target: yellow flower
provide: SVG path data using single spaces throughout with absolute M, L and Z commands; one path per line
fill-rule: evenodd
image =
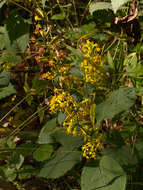
M 37 15 L 36 14 L 34 18 L 36 22 L 37 21 L 43 20 Z

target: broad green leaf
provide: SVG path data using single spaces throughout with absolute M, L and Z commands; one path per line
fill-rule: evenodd
M 112 9 L 112 7 L 111 3 L 105 2 L 92 2 L 89 6 L 89 11 L 92 16 L 93 12 L 100 10 L 107 9 Z
M 8 70 L 3 70 L 0 74 L 0 87 L 3 87 L 8 86 L 10 79 L 10 72 L 6 71 Z
M 109 184 L 111 181 L 117 177 L 125 176 L 126 179 L 126 175 L 124 171 L 117 161 L 115 161 L 112 157 L 108 156 L 103 156 L 100 162 L 100 167 L 101 171 L 102 179 L 104 179 L 105 184 Z
M 7 97 L 11 95 L 16 93 L 16 91 L 11 83 L 8 83 L 10 84 L 6 87 L 2 88 L 0 88 L 0 99 L 6 98 Z
M 81 178 L 81 189 L 84 190 L 96 190 L 96 189 L 101 187 L 105 185 L 104 181 L 102 179 L 101 172 L 99 167 L 84 167 L 82 171 Z
M 116 115 L 120 113 L 128 110 L 135 102 L 136 96 L 136 92 L 135 88 L 123 87 L 124 88 L 119 88 L 119 89 L 114 91 L 109 98 L 100 104 L 96 106 L 96 116 L 97 124 L 98 124 L 104 119 L 111 119 Z
M 55 142 L 54 141 L 52 137 L 50 136 L 53 131 L 56 127 L 56 118 L 55 118 L 51 120 L 46 123 L 41 130 L 38 138 L 38 143 L 41 144 L 47 144 Z
M 53 20 L 64 20 L 66 16 L 64 12 L 61 12 L 61 13 L 53 15 L 51 18 Z
M 48 144 L 49 145 L 43 144 L 45 145 L 40 145 L 40 147 L 36 149 L 37 150 L 33 152 L 33 158 L 38 161 L 42 161 L 46 160 L 50 158 L 53 152 L 53 146 Z
M 126 146 L 121 146 L 123 147 L 109 148 L 105 148 L 103 152 L 101 153 L 104 155 L 109 155 L 121 165 L 124 166 L 128 166 L 128 167 L 132 165 L 136 165 L 138 162 L 137 155 L 135 154 L 133 154 L 133 150 L 132 147 Z
M 111 0 L 111 2 L 114 13 L 116 13 L 119 8 L 124 4 L 132 0 Z
M 66 149 L 62 148 L 58 149 L 58 151 L 53 159 L 52 159 L 46 163 L 40 171 L 39 176 L 40 177 L 44 177 L 48 179 L 55 179 L 62 176 L 68 171 L 76 164 L 81 161 L 81 157 L 82 157 L 80 152 L 76 151 L 69 151 Z
M 65 130 L 61 129 L 58 129 L 54 131 L 52 135 L 56 141 L 56 142 L 60 143 L 64 148 L 65 146 L 68 150 L 72 150 L 79 147 L 83 144 L 83 138 L 80 136 L 74 136 L 70 134 L 67 134 Z
M 121 190 L 125 190 L 126 186 L 126 175 L 124 171 L 119 164 L 115 160 L 108 156 L 105 156 L 101 159 L 99 167 L 84 167 L 82 172 L 81 179 L 81 184 L 82 190 L 94 190 L 98 189 L 105 190 L 116 190 L 114 189 Z

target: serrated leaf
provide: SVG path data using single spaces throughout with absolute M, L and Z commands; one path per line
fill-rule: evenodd
M 8 83 L 10 84 L 6 87 L 2 88 L 0 88 L 0 99 L 6 98 L 7 97 L 11 95 L 16 93 L 16 91 L 11 83 Z
M 68 171 L 76 164 L 81 161 L 81 157 L 82 157 L 80 152 L 72 151 L 71 152 L 66 149 L 62 148 L 60 148 L 56 154 L 54 158 L 47 162 L 40 171 L 39 176 L 40 177 L 44 177 L 48 179 L 55 179 L 62 176 Z
M 127 111 L 135 102 L 136 96 L 136 92 L 135 88 L 122 87 L 124 88 L 120 88 L 112 93 L 112 95 L 106 100 L 100 104 L 96 106 L 96 115 L 97 125 L 104 119 L 111 119 L 116 115 L 124 111 Z
M 8 86 L 10 79 L 10 72 L 6 71 L 8 70 L 3 70 L 0 74 L 0 87 L 3 87 Z
M 132 0 L 111 0 L 111 2 L 114 13 L 116 13 L 119 8 L 124 4 Z
M 112 9 L 112 7 L 111 3 L 105 2 L 92 2 L 89 6 L 89 11 L 92 16 L 93 12 L 100 10 L 108 9 Z

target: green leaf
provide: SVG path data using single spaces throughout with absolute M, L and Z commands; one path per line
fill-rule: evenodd
M 24 165 L 23 168 L 22 168 L 18 171 L 18 175 L 19 179 L 27 179 L 31 178 L 31 177 L 35 172 L 35 168 L 32 167 L 34 166 L 28 165 Z
M 80 152 L 72 151 L 71 152 L 66 149 L 62 148 L 58 149 L 58 151 L 53 159 L 52 159 L 45 164 L 41 170 L 39 174 L 39 177 L 44 177 L 48 179 L 55 179 L 62 176 L 68 171 L 76 164 L 81 161 L 81 157 L 82 157 Z
M 112 93 L 112 95 L 106 100 L 100 104 L 96 106 L 96 115 L 97 125 L 104 119 L 111 119 L 116 115 L 120 113 L 128 110 L 135 102 L 136 96 L 136 92 L 135 88 L 122 87 L 124 88 L 120 88 Z
M 71 68 L 73 69 L 70 70 L 70 74 L 72 74 L 74 76 L 81 78 L 83 77 L 83 74 L 80 67 L 77 65 Z
M 25 34 L 24 34 L 15 40 L 12 45 L 14 49 L 21 50 L 22 52 L 26 50 L 29 40 L 29 33 Z
M 100 179 L 102 179 L 101 172 L 99 167 L 84 167 L 82 171 L 81 178 L 81 189 L 84 190 L 94 190 L 101 187 L 105 185 L 103 181 Z
M 15 51 L 7 50 L 5 50 L 0 58 L 0 63 L 5 63 L 5 62 L 9 64 L 9 65 L 13 65 L 20 62 L 21 60 L 21 58 L 18 54 L 17 56 Z
M 18 50 L 25 51 L 26 48 L 28 44 L 29 40 L 29 25 L 27 21 L 23 19 L 20 15 L 14 14 L 13 14 L 8 21 L 6 25 L 6 30 L 7 28 L 9 38 L 13 47 L 14 48 Z
M 113 59 L 109 51 L 108 50 L 107 55 L 108 63 L 111 69 L 114 69 L 114 66 Z
M 32 143 L 26 143 L 24 144 L 25 143 L 21 144 L 21 145 L 17 147 L 16 153 L 18 154 L 22 154 L 25 158 L 26 157 L 30 155 L 32 155 L 32 154 L 35 149 L 36 145 Z
M 9 162 L 8 163 L 8 164 L 11 168 L 20 169 L 20 168 L 22 165 L 24 161 L 24 156 L 20 154 L 17 154 L 15 151 L 11 158 Z
M 0 8 L 2 8 L 2 7 L 6 2 L 6 0 L 2 0 L 0 3 Z
M 58 118 L 58 123 L 61 125 L 65 119 L 66 117 L 66 113 L 60 112 L 59 111 Z
M 83 36 L 96 38 L 94 37 L 96 36 L 98 31 L 97 30 L 96 25 L 93 21 L 93 24 L 92 22 L 88 24 L 86 24 L 81 26 L 79 32 L 80 30 L 80 35 Z
M 107 9 L 112 9 L 112 7 L 111 3 L 105 2 L 92 2 L 89 6 L 89 11 L 92 16 L 93 12 L 100 10 Z
M 141 76 L 142 78 L 143 72 L 143 66 L 140 62 L 139 64 L 138 61 L 136 53 L 132 53 L 128 55 L 124 61 L 124 64 L 126 71 L 125 75 L 128 76 L 136 78 L 136 77 L 140 77 Z
M 125 190 L 126 186 L 126 175 L 124 171 L 119 164 L 115 160 L 108 156 L 105 156 L 101 159 L 99 167 L 84 167 L 81 178 L 81 184 L 82 190 L 94 190 L 98 189 L 105 190 L 116 190 L 114 189 L 121 190 Z
M 140 159 L 143 159 L 143 141 L 137 141 L 139 142 L 135 143 L 135 148 L 137 152 L 137 156 L 138 155 Z
M 6 98 L 7 97 L 11 95 L 16 93 L 16 91 L 11 83 L 8 83 L 10 84 L 6 87 L 2 88 L 0 88 L 0 99 Z
M 63 129 L 58 129 L 54 131 L 52 135 L 56 141 L 56 142 L 60 143 L 64 148 L 65 146 L 68 150 L 72 150 L 79 147 L 83 144 L 83 138 L 80 136 L 74 136 L 70 134 L 67 134 L 65 130 Z
M 12 181 L 15 180 L 16 176 L 17 176 L 16 172 L 14 168 L 4 167 L 3 168 L 3 169 L 5 176 L 8 181 Z
M 96 104 L 92 104 L 90 107 L 90 119 L 93 126 L 95 125 L 95 114 Z
M 135 154 L 133 154 L 133 150 L 132 147 L 124 146 L 123 146 L 119 148 L 118 147 L 114 148 L 105 148 L 103 152 L 101 152 L 105 155 L 109 155 L 121 165 L 124 166 L 129 166 L 127 167 L 135 165 L 138 163 L 137 155 Z
M 0 50 L 3 50 L 5 46 L 5 40 L 3 35 L 1 33 L 0 36 Z
M 64 12 L 61 12 L 61 13 L 53 15 L 51 18 L 53 20 L 64 20 L 66 16 Z
M 67 49 L 69 49 L 73 54 L 76 58 L 78 60 L 81 62 L 83 57 L 83 56 L 80 50 L 74 48 L 70 46 L 66 45 Z
M 38 138 L 38 143 L 41 144 L 47 144 L 55 142 L 54 141 L 52 137 L 50 135 L 52 132 L 56 127 L 56 118 L 55 118 L 51 120 L 46 123 L 41 130 Z
M 0 88 L 3 87 L 8 86 L 10 79 L 10 72 L 6 71 L 8 70 L 3 70 L 0 74 Z
M 132 0 L 111 0 L 111 2 L 114 13 L 116 13 L 119 8 L 124 4 Z
M 11 50 L 11 42 L 9 38 L 8 32 L 5 24 L 3 27 L 0 27 L 1 38 L 3 38 L 2 43 L 3 45 L 1 46 L 5 46 L 2 48 L 7 47 L 5 48 Z
M 36 149 L 37 150 L 33 152 L 33 158 L 38 161 L 42 161 L 46 160 L 50 158 L 53 152 L 53 146 L 48 144 L 49 145 L 44 144 L 46 145 L 41 145 L 40 147 Z
M 42 5 L 44 10 L 45 6 L 46 0 L 42 0 Z

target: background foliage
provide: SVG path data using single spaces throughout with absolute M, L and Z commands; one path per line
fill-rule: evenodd
M 142 11 L 143 1 L 119 0 L 104 1 L 46 0 L 0 0 L 0 103 L 1 107 L 0 116 L 0 177 L 2 189 L 15 189 L 19 190 L 38 189 L 54 189 L 58 190 L 69 189 L 94 190 L 98 189 L 103 190 L 137 190 L 142 188 L 143 132 L 143 84 L 142 80 L 143 74 L 142 51 L 142 22 L 143 16 Z M 131 8 L 134 4 L 134 10 L 138 10 L 136 17 L 129 21 Z M 119 23 L 115 23 L 118 18 Z

